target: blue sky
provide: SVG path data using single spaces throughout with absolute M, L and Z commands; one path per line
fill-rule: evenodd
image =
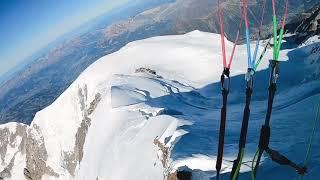
M 126 3 L 131 0 L 4 0 L 0 2 L 0 76 L 4 73 L 11 69 L 19 63 L 21 63 L 24 59 L 65 33 L 70 31 L 87 21 L 101 14 Z

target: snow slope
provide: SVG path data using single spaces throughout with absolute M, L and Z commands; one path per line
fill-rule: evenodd
M 130 179 L 163 179 L 175 171 L 186 169 L 193 172 L 193 179 L 215 179 L 215 162 L 218 140 L 221 100 L 219 81 L 222 67 L 220 44 L 220 35 L 195 31 L 184 35 L 156 37 L 131 43 L 117 52 L 101 58 L 84 71 L 76 81 L 50 106 L 37 113 L 27 132 L 28 141 L 35 146 L 27 147 L 25 156 L 17 156 L 21 162 L 14 165 L 12 171 L 21 172 L 40 179 L 109 179 L 113 180 Z M 283 50 L 281 54 L 281 76 L 272 119 L 271 147 L 279 150 L 297 162 L 303 162 L 307 142 L 314 114 L 314 104 L 320 97 L 319 51 L 315 51 L 315 47 L 320 47 L 320 42 L 313 42 L 297 48 Z M 244 74 L 246 70 L 246 52 L 245 45 L 241 45 L 237 48 L 232 68 L 232 82 L 229 103 L 225 152 L 223 164 L 223 179 L 227 179 L 236 154 L 244 104 Z M 255 90 L 252 103 L 250 123 L 248 133 L 246 154 L 239 179 L 250 179 L 250 162 L 258 144 L 260 128 L 263 122 L 267 103 L 268 59 L 272 57 L 272 51 L 268 50 L 265 58 L 259 68 L 255 81 Z M 273 164 L 265 156 L 257 179 L 293 179 L 297 177 L 291 169 Z M 304 179 L 313 179 L 320 176 L 320 151 L 313 151 L 308 174 Z M 320 148 L 320 136 L 316 135 L 314 150 Z M 11 179 L 20 179 L 21 173 L 11 173 Z M 37 162 L 41 158 L 41 172 L 32 162 Z M 233 44 L 227 41 L 228 53 Z M 154 69 L 154 73 L 146 68 Z M 21 164 L 26 161 L 28 165 Z
M 93 121 L 87 136 L 89 140 L 85 144 L 84 157 L 77 175 L 77 179 L 93 179 L 97 177 L 105 179 L 161 179 L 165 176 L 164 172 L 178 168 L 179 164 L 184 162 L 191 166 L 200 158 L 200 163 L 192 168 L 197 169 L 210 170 L 214 165 L 213 159 L 205 154 L 204 159 L 210 159 L 208 166 L 202 165 L 202 157 L 190 159 L 181 159 L 164 165 L 157 156 L 162 156 L 153 143 L 156 136 L 164 146 L 173 149 L 178 141 L 189 132 L 182 128 L 198 122 L 189 118 L 201 108 L 209 116 L 213 101 L 209 100 L 198 93 L 196 89 L 200 89 L 210 83 L 219 80 L 221 65 L 221 56 L 212 50 L 220 48 L 219 43 L 211 43 L 220 40 L 218 35 L 196 31 L 183 36 L 158 37 L 132 43 L 121 50 L 100 60 L 83 73 L 81 77 L 91 77 L 95 74 L 110 74 L 110 77 L 105 76 L 101 82 L 96 80 L 94 82 L 102 85 L 102 89 L 106 88 L 106 97 L 101 101 L 104 105 L 97 109 L 92 117 Z M 241 46 L 233 68 L 236 74 L 244 73 L 245 69 L 242 64 L 246 61 L 243 55 L 245 48 Z M 188 150 L 180 150 L 170 155 L 174 157 L 192 150 L 196 153 L 203 151 L 207 153 L 215 146 L 202 148 L 198 146 L 190 145 Z M 153 76 L 147 73 L 134 73 L 138 67 L 147 67 L 155 70 L 161 77 Z M 205 135 L 208 139 L 214 136 L 208 128 L 209 132 Z M 202 119 L 203 124 L 210 122 L 213 118 Z M 267 68 L 267 62 L 263 62 L 262 68 Z M 102 143 L 96 143 L 97 138 L 101 139 Z M 87 85 L 89 82 L 80 82 Z M 191 91 L 195 94 L 188 95 Z M 233 45 L 229 43 L 229 49 Z

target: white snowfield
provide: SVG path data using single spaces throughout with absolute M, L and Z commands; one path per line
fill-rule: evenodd
M 118 180 L 160 180 L 177 170 L 189 170 L 193 172 L 193 179 L 208 179 L 215 176 L 215 163 L 218 140 L 218 132 L 220 120 L 221 97 L 219 87 L 220 76 L 222 71 L 222 61 L 220 41 L 220 35 L 196 31 L 184 35 L 156 37 L 130 43 L 119 51 L 101 58 L 84 71 L 76 81 L 50 106 L 37 113 L 29 129 L 37 127 L 40 132 L 32 134 L 33 138 L 39 140 L 43 137 L 47 153 L 46 166 L 50 167 L 59 176 L 55 176 L 45 173 L 41 179 Z M 240 131 L 243 107 L 244 85 L 239 86 L 235 84 L 244 84 L 242 77 L 238 76 L 246 72 L 247 66 L 246 45 L 241 45 L 237 47 L 230 75 L 237 77 L 230 96 L 228 114 L 226 141 L 222 173 L 230 172 L 237 151 L 237 142 Z M 259 134 L 266 107 L 266 98 L 260 98 L 252 104 L 252 120 L 250 124 L 245 157 L 241 172 L 247 172 L 251 170 L 250 163 L 258 144 Z M 288 154 L 295 149 L 294 144 L 306 142 L 311 127 L 312 107 L 309 112 L 310 123 L 298 129 L 300 133 L 292 134 L 292 129 L 283 128 L 292 125 L 277 123 L 278 128 L 271 133 L 279 132 L 279 136 L 288 135 L 285 141 L 275 141 L 271 140 L 271 144 L 283 150 Z M 286 97 L 291 97 L 295 92 L 288 91 L 286 96 L 281 98 L 283 103 L 275 103 L 276 107 L 282 108 L 288 117 L 295 116 L 288 109 L 295 109 L 297 105 L 312 101 L 308 95 L 306 102 L 302 100 L 293 104 Z M 262 165 L 261 176 L 272 177 L 272 169 L 280 167 L 266 160 Z M 258 72 L 267 69 L 269 64 L 267 60 L 272 58 L 272 50 L 268 49 L 264 59 L 259 67 Z M 266 97 L 268 76 L 263 79 L 257 78 L 258 84 L 264 84 L 257 96 Z M 295 172 L 288 168 L 282 167 L 273 171 L 286 174 L 278 177 L 296 177 Z M 300 144 L 296 161 L 303 162 L 305 144 Z M 291 50 L 282 51 L 280 60 L 287 60 Z M 13 166 L 14 171 L 23 171 L 25 161 L 21 160 L 22 164 Z M 11 179 L 21 179 L 21 173 L 12 173 Z M 227 40 L 228 57 L 233 44 Z M 319 82 L 309 85 L 310 89 L 317 89 Z M 320 168 L 314 166 L 311 174 L 316 175 L 315 170 Z M 276 109 L 275 116 L 281 120 L 279 113 Z M 240 178 L 248 177 L 245 173 Z M 145 69 L 151 68 L 155 73 Z M 81 137 L 79 129 L 83 132 Z

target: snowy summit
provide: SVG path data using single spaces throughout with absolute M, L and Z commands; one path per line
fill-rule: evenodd
M 220 35 L 196 31 L 184 35 L 156 37 L 130 43 L 119 51 L 101 58 L 84 71 L 70 87 L 51 105 L 37 113 L 30 126 L 16 123 L 0 125 L 1 136 L 0 153 L 0 176 L 9 179 L 73 179 L 126 180 L 130 179 L 149 180 L 173 179 L 177 172 L 186 171 L 191 173 L 193 179 L 214 179 L 221 105 L 220 78 L 222 68 Z M 310 104 L 314 104 L 320 93 L 319 70 L 319 52 L 313 49 L 320 46 L 319 42 L 296 48 L 282 51 L 280 58 L 281 74 L 278 93 L 276 97 L 272 125 L 273 129 L 270 144 L 283 152 L 297 162 L 303 162 L 313 116 L 313 110 Z M 231 84 L 234 91 L 230 92 L 225 149 L 222 176 L 228 177 L 237 149 L 244 104 L 244 78 L 247 68 L 246 45 L 239 45 L 236 50 L 233 65 Z M 268 49 L 257 73 L 247 140 L 247 147 L 241 172 L 240 179 L 250 179 L 251 161 L 258 145 L 260 128 L 263 123 L 267 104 L 268 71 L 269 61 L 272 57 L 272 50 Z M 298 175 L 288 167 L 281 167 L 272 163 L 268 158 L 264 156 L 258 177 L 277 179 L 294 179 Z M 320 170 L 319 152 L 314 152 L 309 167 L 309 172 L 305 179 L 314 179 Z M 227 40 L 227 50 L 229 54 L 234 43 Z M 314 149 L 320 148 L 320 140 L 318 135 Z M 317 66 L 311 65 L 318 62 Z

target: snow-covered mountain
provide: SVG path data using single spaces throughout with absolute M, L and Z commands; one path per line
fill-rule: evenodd
M 84 71 L 70 87 L 51 105 L 37 113 L 30 126 L 16 123 L 0 125 L 0 179 L 78 179 L 82 180 L 163 179 L 176 179 L 177 171 L 189 171 L 194 179 L 209 179 L 215 176 L 215 164 L 220 116 L 221 99 L 219 82 L 222 66 L 220 48 L 220 35 L 196 31 L 184 35 L 156 37 L 131 43 L 119 51 L 101 58 Z M 296 162 L 303 162 L 308 138 L 314 114 L 314 105 L 320 97 L 320 50 L 319 37 L 315 36 L 304 45 L 293 49 L 286 49 L 281 52 L 281 75 L 271 123 L 272 127 L 271 146 L 281 151 Z M 244 74 L 246 70 L 246 52 L 245 45 L 240 45 L 237 49 L 232 69 L 232 80 L 228 115 L 225 154 L 223 164 L 223 176 L 227 178 L 237 151 L 238 138 L 244 105 Z M 250 179 L 250 162 L 258 144 L 260 129 L 263 122 L 267 104 L 266 100 L 268 83 L 268 60 L 273 56 L 270 48 L 257 73 L 248 133 L 246 154 L 239 179 Z M 274 164 L 265 156 L 257 179 L 294 179 L 298 175 L 290 169 Z M 313 179 L 320 176 L 320 152 L 315 150 L 320 148 L 320 137 L 318 133 L 309 163 L 309 172 L 305 179 Z M 227 41 L 227 49 L 231 51 L 232 43 Z
M 130 42 L 156 36 L 185 34 L 194 30 L 198 30 L 215 33 L 219 32 L 217 0 L 130 0 L 128 4 L 124 7 L 108 12 L 100 17 L 83 25 L 71 33 L 65 35 L 42 50 L 24 61 L 29 63 L 22 64 L 18 67 L 16 72 L 7 77 L 0 85 L 0 123 L 15 122 L 30 124 L 36 113 L 54 102 L 87 67 L 100 58 L 116 51 Z M 241 15 L 241 1 L 237 0 L 224 0 L 222 3 L 224 27 L 225 32 L 228 39 L 234 41 Z M 292 24 L 294 28 L 294 33 L 297 26 L 305 32 L 309 26 L 300 26 L 301 20 L 309 16 L 311 8 L 319 7 L 319 0 L 290 0 L 288 10 L 288 23 Z M 250 26 L 250 30 L 252 39 L 257 39 L 263 0 L 251 0 L 248 4 L 248 17 Z M 272 14 L 271 1 L 268 1 L 266 9 L 266 15 L 263 28 L 261 35 L 266 39 L 272 32 Z M 283 14 L 285 4 L 285 0 L 275 0 L 275 2 L 279 16 Z M 240 38 L 239 42 L 245 42 L 245 33 L 240 33 Z M 318 22 L 312 23 L 317 27 Z

